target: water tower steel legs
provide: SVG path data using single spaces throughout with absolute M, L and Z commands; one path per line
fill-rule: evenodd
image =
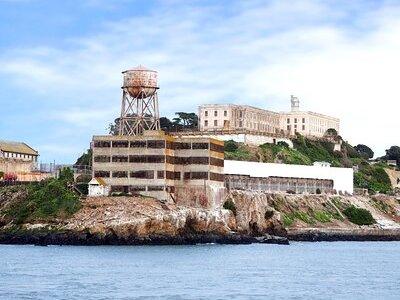
M 120 123 L 119 134 L 122 135 L 138 135 L 142 134 L 144 130 L 160 130 L 160 126 L 158 106 L 158 99 L 157 90 L 148 96 L 145 92 L 145 87 L 136 97 L 132 97 L 128 92 L 123 89 Z

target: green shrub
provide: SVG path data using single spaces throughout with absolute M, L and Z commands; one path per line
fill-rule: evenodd
M 279 141 L 277 144 L 277 145 L 285 148 L 289 148 L 289 144 L 287 142 L 283 141 Z
M 234 152 L 238 150 L 238 145 L 235 141 L 231 140 L 229 140 L 224 142 L 224 150 L 228 152 Z
M 371 225 L 375 223 L 376 222 L 369 211 L 365 209 L 355 207 L 354 205 L 351 205 L 342 212 L 346 215 L 350 222 L 351 222 L 358 225 Z
M 236 207 L 233 201 L 229 199 L 223 204 L 223 208 L 229 210 L 231 210 L 236 217 Z

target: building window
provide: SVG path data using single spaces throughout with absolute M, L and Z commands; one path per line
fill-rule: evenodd
M 147 171 L 139 171 L 131 172 L 130 175 L 131 178 L 150 179 L 154 179 L 154 171 L 150 170 L 145 170 Z
M 224 111 L 224 115 L 226 118 L 227 115 L 227 111 Z
M 148 148 L 156 148 L 158 149 L 165 148 L 165 141 L 163 140 L 149 140 L 147 143 Z
M 214 116 L 218 116 L 218 111 L 214 111 Z
M 95 171 L 94 173 L 94 177 L 110 177 L 110 172 L 108 171 Z
M 164 190 L 164 186 L 148 186 L 147 189 L 149 191 L 162 191 Z
M 208 180 L 208 173 L 206 172 L 191 172 L 191 179 L 203 179 Z
M 287 118 L 287 124 L 290 124 L 290 118 Z
M 297 118 L 295 118 L 294 121 L 294 123 L 297 123 Z
M 214 126 L 217 126 L 218 125 L 218 121 L 216 120 L 214 120 Z
M 239 127 L 243 127 L 243 125 L 242 121 L 239 121 Z
M 204 122 L 204 126 L 207 127 L 208 125 L 208 120 L 205 120 Z
M 289 125 L 287 125 L 287 130 L 290 131 L 291 130 L 291 126 Z
M 304 132 L 305 129 L 305 125 L 302 125 L 302 129 Z
M 208 150 L 209 148 L 209 144 L 207 143 L 192 143 L 192 149 L 201 149 Z
M 127 178 L 128 176 L 128 172 L 124 171 L 114 171 L 116 172 L 112 172 L 112 177 L 115 178 Z
M 208 117 L 208 111 L 205 111 L 205 116 Z
M 112 147 L 117 148 L 127 148 L 129 146 L 129 142 L 127 141 L 113 141 L 112 143 Z
M 95 141 L 94 143 L 94 147 L 97 148 L 105 148 L 110 147 L 111 143 L 110 141 Z
M 110 162 L 110 156 L 106 156 L 103 155 L 99 156 L 94 156 L 94 162 Z
M 157 178 L 160 179 L 164 179 L 165 175 L 164 177 L 164 171 L 157 171 Z
M 189 143 L 182 143 L 176 142 L 178 143 L 175 143 L 174 147 L 176 150 L 187 149 L 191 149 L 191 144 Z
M 128 156 L 124 156 L 118 155 L 120 156 L 113 156 L 112 158 L 112 162 L 128 162 Z
M 242 118 L 243 116 L 242 111 L 239 112 L 239 117 Z
M 305 123 L 305 118 L 302 118 L 302 123 Z
M 297 129 L 297 125 L 294 125 L 294 129 L 296 130 Z
M 130 143 L 130 147 L 133 148 L 146 148 L 146 141 L 131 141 Z

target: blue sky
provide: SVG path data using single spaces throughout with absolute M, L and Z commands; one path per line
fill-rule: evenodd
M 248 104 L 278 111 L 288 110 L 290 94 L 298 95 L 303 109 L 329 114 L 342 118 L 341 134 L 353 144 L 362 143 L 369 145 L 380 155 L 391 145 L 400 144 L 400 137 L 398 133 L 400 49 L 400 1 L 189 1 L 169 0 L 164 1 L 92 0 L 82 1 L 0 0 L 0 138 L 25 141 L 40 151 L 42 162 L 72 163 L 88 147 L 92 135 L 106 133 L 106 127 L 119 113 L 121 93 L 121 71 L 140 64 L 159 71 L 161 114 L 171 117 L 175 111 L 197 111 L 198 104 L 223 102 Z

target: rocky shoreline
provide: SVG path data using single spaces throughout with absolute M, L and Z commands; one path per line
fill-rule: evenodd
M 287 234 L 287 238 L 291 241 L 316 242 L 329 241 L 333 242 L 338 241 L 400 241 L 400 229 L 331 229 L 327 229 L 315 228 L 313 229 L 289 229 Z
M 289 245 L 288 238 L 266 235 L 259 237 L 254 237 L 247 235 L 232 233 L 224 235 L 218 234 L 188 234 L 175 236 L 155 235 L 144 237 L 131 236 L 125 237 L 121 237 L 114 234 L 93 234 L 89 232 L 74 232 L 70 231 L 58 232 L 45 231 L 6 231 L 0 232 L 0 244 L 30 244 L 43 246 L 50 245 L 78 245 L 85 246 L 108 245 L 178 245 L 215 244 L 251 244 L 255 243 L 274 244 L 278 244 Z

